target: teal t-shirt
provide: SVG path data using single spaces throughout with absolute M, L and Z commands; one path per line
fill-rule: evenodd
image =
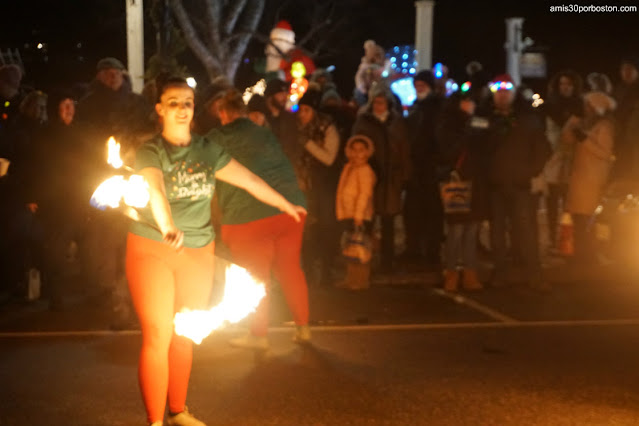
M 143 144 L 136 152 L 135 171 L 148 167 L 154 167 L 163 171 L 165 188 L 173 219 L 178 229 L 184 232 L 184 247 L 197 248 L 205 246 L 214 240 L 215 235 L 211 222 L 211 201 L 216 187 L 215 172 L 229 163 L 231 156 L 220 146 L 199 135 L 193 134 L 191 142 L 188 146 L 183 147 L 172 145 L 159 135 Z M 156 225 L 150 206 L 139 210 L 143 220 L 131 224 L 130 231 L 137 235 L 162 242 L 162 234 L 150 224 Z
M 262 179 L 294 205 L 306 206 L 306 200 L 303 193 L 299 188 L 293 167 L 283 151 L 279 141 L 269 129 L 258 126 L 246 118 L 239 118 L 231 123 L 209 133 L 206 137 L 221 146 L 232 157 Z M 216 190 L 218 200 L 222 213 L 222 224 L 241 224 L 281 214 L 281 211 L 258 200 L 244 190 L 225 182 L 218 182 Z

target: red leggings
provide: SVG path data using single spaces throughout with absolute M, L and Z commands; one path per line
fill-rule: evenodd
M 308 324 L 309 311 L 308 306 L 308 291 L 306 279 L 300 263 L 300 256 L 305 217 L 299 223 L 286 214 L 278 215 L 238 225 L 223 225 L 221 229 L 222 240 L 229 248 L 234 262 L 243 267 L 266 285 L 267 295 L 260 304 L 252 318 L 251 327 L 252 334 L 256 336 L 263 336 L 267 335 L 268 319 L 268 296 L 271 280 L 271 273 L 280 284 L 296 324 L 301 325 Z
M 174 334 L 173 321 L 174 315 L 184 307 L 192 309 L 206 309 L 212 288 L 214 269 L 214 243 L 201 248 L 184 248 L 179 252 L 165 244 L 129 233 L 127 242 L 126 271 L 131 297 L 140 322 L 142 333 L 142 346 L 139 364 L 139 379 L 141 391 L 149 422 L 163 421 L 167 397 L 170 411 L 176 413 L 183 411 L 185 403 L 192 362 L 192 341 Z

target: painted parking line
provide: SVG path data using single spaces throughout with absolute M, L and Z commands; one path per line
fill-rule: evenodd
M 528 328 L 593 327 L 639 326 L 639 317 L 629 319 L 597 320 L 562 320 L 505 322 L 501 321 L 475 322 L 441 323 L 378 324 L 352 325 L 323 325 L 311 326 L 312 331 L 343 332 L 394 331 L 445 330 L 516 328 Z M 36 338 L 65 337 L 97 337 L 120 336 L 131 336 L 140 335 L 140 330 L 123 330 L 119 331 L 105 330 L 79 330 L 74 331 L 0 332 L 0 338 L 25 338 L 32 337 Z M 269 333 L 290 333 L 293 328 L 289 326 L 269 327 Z M 226 329 L 214 332 L 218 334 L 237 334 L 239 329 Z
M 447 292 L 441 289 L 433 289 L 434 293 L 454 301 L 454 302 L 465 305 L 497 321 L 505 323 L 519 323 L 519 321 L 493 309 L 470 298 L 459 294 Z

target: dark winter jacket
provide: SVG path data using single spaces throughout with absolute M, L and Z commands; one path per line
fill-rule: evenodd
M 402 207 L 401 198 L 401 193 L 410 176 L 411 167 L 407 132 L 403 117 L 391 110 L 386 122 L 382 122 L 367 110 L 358 116 L 353 128 L 352 135 L 362 134 L 370 138 L 375 143 L 375 152 L 370 162 L 377 177 L 377 182 L 374 195 L 375 213 L 383 215 L 392 215 L 400 213 Z
M 283 150 L 289 161 L 293 164 L 299 163 L 304 148 L 298 142 L 298 136 L 297 123 L 295 115 L 287 111 L 281 111 L 277 117 L 269 113 L 265 116 L 272 132 L 273 132 L 280 142 Z
M 578 96 L 567 97 L 559 96 L 551 96 L 543 105 L 542 112 L 556 124 L 560 129 L 564 125 L 571 116 L 583 116 L 583 100 Z
M 639 81 L 631 85 L 620 85 L 615 92 L 615 98 L 617 102 L 617 107 L 615 115 L 617 131 L 615 146 L 615 153 L 617 160 L 614 166 L 614 177 L 638 179 L 639 177 Z
M 106 161 L 101 159 L 100 163 L 91 162 L 88 156 L 87 146 L 80 128 L 77 124 L 65 125 L 57 120 L 45 127 L 38 135 L 29 164 L 30 173 L 24 187 L 25 202 L 38 204 L 38 212 L 46 221 L 58 221 L 81 217 L 89 208 L 89 199 L 96 186 L 92 187 L 95 182 L 88 178 L 98 168 L 107 168 Z
M 478 131 L 473 126 L 473 118 L 460 109 L 456 103 L 448 107 L 441 113 L 436 135 L 442 146 L 448 147 L 442 154 L 442 161 L 446 166 L 447 174 L 456 171 L 463 181 L 468 181 L 472 182 L 471 212 L 466 214 L 446 214 L 446 220 L 450 223 L 457 223 L 471 221 L 480 221 L 488 218 L 489 212 L 488 176 L 489 172 L 489 165 L 491 152 L 478 136 Z
M 441 148 L 436 136 L 436 130 L 438 119 L 442 106 L 442 102 L 441 98 L 433 93 L 430 93 L 425 99 L 416 101 L 411 108 L 407 120 L 407 126 L 409 135 L 410 153 L 413 171 L 411 179 L 417 183 L 433 182 L 442 178 L 440 167 L 442 165 Z
M 146 133 L 154 127 L 153 109 L 142 96 L 132 92 L 129 84 L 125 82 L 118 91 L 113 91 L 96 80 L 92 82 L 88 93 L 78 104 L 76 120 L 80 123 L 89 126 L 93 131 L 100 144 L 104 143 L 109 136 L 115 136 L 119 139 L 135 134 Z
M 500 114 L 492 108 L 478 112 L 477 116 L 473 121 L 474 126 L 479 130 L 480 143 L 484 144 L 491 153 L 489 164 L 489 182 L 493 187 L 504 188 L 531 190 L 531 179 L 539 175 L 550 156 L 552 151 L 544 132 L 544 126 L 539 116 L 519 106 L 506 116 Z

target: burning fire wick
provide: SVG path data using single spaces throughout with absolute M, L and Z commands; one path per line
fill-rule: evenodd
M 120 201 L 123 200 L 127 207 L 123 207 L 121 211 L 127 216 L 136 221 L 140 221 L 141 217 L 135 208 L 143 208 L 148 204 L 149 198 L 148 185 L 142 176 L 133 174 L 134 170 L 124 164 L 120 156 L 120 144 L 111 136 L 107 142 L 107 163 L 117 169 L 122 169 L 129 174 L 128 179 L 121 175 L 113 176 L 100 184 L 91 197 L 90 204 L 98 209 L 103 210 L 107 207 L 114 208 L 120 208 Z
M 231 265 L 226 270 L 226 274 L 224 294 L 222 301 L 217 305 L 208 310 L 193 310 L 185 309 L 175 315 L 174 322 L 175 334 L 189 338 L 197 344 L 214 331 L 222 328 L 230 323 L 237 323 L 255 310 L 266 294 L 264 284 L 258 282 L 253 279 L 247 270 L 237 265 Z

